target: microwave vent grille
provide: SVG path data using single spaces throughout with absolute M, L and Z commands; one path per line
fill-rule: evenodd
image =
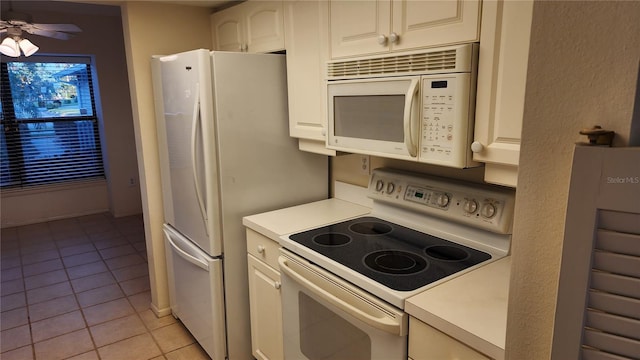
M 456 70 L 458 65 L 458 53 L 456 49 L 447 49 L 444 50 L 422 53 L 383 57 L 367 59 L 360 59 L 339 61 L 335 61 L 328 63 L 327 74 L 329 78 L 342 78 L 352 76 L 368 76 L 396 74 L 425 73 L 437 73 L 448 71 Z

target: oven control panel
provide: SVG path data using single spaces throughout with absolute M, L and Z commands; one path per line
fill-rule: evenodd
M 442 218 L 502 234 L 507 234 L 511 232 L 515 194 L 513 190 L 480 184 L 463 182 L 456 180 L 400 171 L 389 169 L 375 169 L 372 174 L 369 187 L 369 197 L 375 201 L 379 201 L 391 204 L 395 206 Z
M 406 189 L 404 193 L 404 200 L 409 201 L 440 209 L 446 209 L 449 207 L 452 194 L 445 191 L 440 191 L 436 189 L 423 188 L 411 185 L 407 185 Z

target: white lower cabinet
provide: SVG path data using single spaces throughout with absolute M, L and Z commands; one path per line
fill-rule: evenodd
M 410 359 L 427 359 L 450 360 L 464 359 L 467 360 L 489 360 L 490 358 L 440 331 L 428 325 L 413 317 L 410 317 L 409 324 L 409 345 L 408 354 Z
M 272 240 L 252 230 L 247 228 L 248 266 L 252 351 L 253 356 L 257 359 L 283 359 L 283 336 L 280 282 L 280 274 L 274 266 L 277 259 L 279 245 Z

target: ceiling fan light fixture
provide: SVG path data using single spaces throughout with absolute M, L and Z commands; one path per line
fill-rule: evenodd
M 37 52 L 40 48 L 27 39 L 23 39 L 18 42 L 20 48 L 26 57 L 30 56 Z
M 10 37 L 6 37 L 0 44 L 0 53 L 1 53 L 7 56 L 14 57 L 19 57 L 20 55 L 20 48 L 18 43 L 14 39 Z

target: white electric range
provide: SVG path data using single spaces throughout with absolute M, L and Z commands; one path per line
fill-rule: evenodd
M 503 257 L 509 253 L 514 202 L 514 190 L 463 182 L 388 169 L 377 169 L 372 173 L 367 194 L 373 201 L 371 213 L 364 216 L 346 219 L 281 237 L 280 242 L 283 248 L 279 261 L 282 276 L 285 352 L 286 358 L 366 358 L 406 358 L 407 314 L 403 311 L 405 299 Z

